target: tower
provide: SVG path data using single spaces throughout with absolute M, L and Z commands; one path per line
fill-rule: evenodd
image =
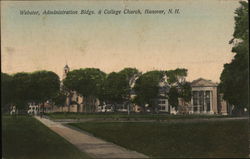
M 67 75 L 67 74 L 70 70 L 69 66 L 67 64 L 64 66 L 63 75 L 63 79 L 65 79 Z

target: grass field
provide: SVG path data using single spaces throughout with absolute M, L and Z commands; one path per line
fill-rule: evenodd
M 52 119 L 85 119 L 89 118 L 104 119 L 135 119 L 156 120 L 161 120 L 180 119 L 197 119 L 203 118 L 201 119 L 210 118 L 225 118 L 229 116 L 215 115 L 178 115 L 160 114 L 135 114 L 135 113 L 128 115 L 125 113 L 88 113 L 47 113 L 46 115 L 50 117 Z
M 8 159 L 68 159 L 73 158 L 71 159 L 89 158 L 88 156 L 81 152 L 77 149 L 71 144 L 61 137 L 53 132 L 48 128 L 32 117 L 28 116 L 19 116 L 15 117 L 9 116 L 2 116 L 2 157 Z
M 187 158 L 192 157 L 197 157 L 199 158 L 204 157 L 208 158 L 221 157 L 232 157 L 239 158 L 248 157 L 249 152 L 248 149 L 248 120 L 238 120 L 236 121 L 215 121 L 191 123 L 162 123 L 158 122 L 152 123 L 135 123 L 123 122 L 119 123 L 115 122 L 95 122 L 75 123 L 71 123 L 70 125 L 87 131 L 93 134 L 93 135 L 122 146 L 145 154 L 151 157 L 170 158 L 176 158 L 183 157 Z

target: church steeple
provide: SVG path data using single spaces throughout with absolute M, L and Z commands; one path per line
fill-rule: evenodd
M 67 74 L 70 70 L 69 66 L 67 64 L 64 66 L 63 75 L 63 79 L 65 79 L 67 75 Z

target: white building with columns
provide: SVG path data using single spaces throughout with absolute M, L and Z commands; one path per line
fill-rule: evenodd
M 191 83 L 192 91 L 191 105 L 189 107 L 189 113 L 194 114 L 217 114 L 218 112 L 217 104 L 218 106 L 217 88 L 218 84 L 217 83 L 213 83 L 211 80 L 207 80 L 202 78 L 198 78 L 200 79 L 195 80 Z

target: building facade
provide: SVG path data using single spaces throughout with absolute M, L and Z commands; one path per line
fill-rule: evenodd
M 194 80 L 191 84 L 192 90 L 192 94 L 191 103 L 189 107 L 189 113 L 194 114 L 218 114 L 218 107 L 217 109 L 218 101 L 218 95 L 217 88 L 218 84 L 217 83 L 213 83 L 211 80 L 207 80 L 202 78 L 198 78 L 200 79 Z

